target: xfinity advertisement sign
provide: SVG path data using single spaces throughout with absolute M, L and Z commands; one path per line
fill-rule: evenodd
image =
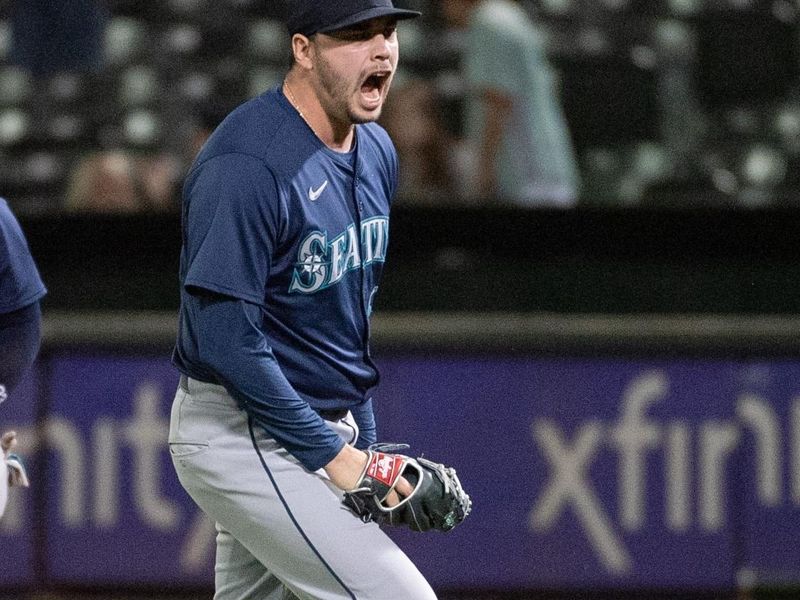
M 410 443 L 411 451 L 454 466 L 473 501 L 473 512 L 463 525 L 448 534 L 388 530 L 435 586 L 445 588 L 731 588 L 742 575 L 800 580 L 800 361 L 624 360 L 484 356 L 440 357 L 378 356 L 383 378 L 375 397 L 379 440 Z M 183 492 L 173 471 L 166 444 L 169 411 L 178 376 L 164 356 L 48 355 L 23 388 L 0 408 L 2 429 L 16 428 L 33 476 L 32 488 L 15 492 L 0 528 L 0 542 L 19 551 L 0 555 L 0 585 L 22 586 L 38 582 L 115 584 L 212 585 L 215 528 Z

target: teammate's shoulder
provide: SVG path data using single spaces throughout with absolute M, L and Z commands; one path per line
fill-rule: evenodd
M 8 237 L 7 230 L 11 228 L 16 228 L 16 219 L 7 202 L 4 198 L 0 197 L 0 249 L 4 254 L 7 243 L 6 238 Z
M 12 230 L 16 231 L 20 230 L 20 226 L 15 214 L 8 203 L 4 198 L 0 197 L 0 233 L 4 238 L 6 230 Z
M 9 205 L 5 198 L 0 197 L 0 217 L 4 219 L 7 218 L 13 218 L 13 214 Z

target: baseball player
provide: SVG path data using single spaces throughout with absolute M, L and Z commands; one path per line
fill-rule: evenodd
M 41 279 L 21 227 L 4 199 L 0 198 L 0 403 L 7 399 L 34 361 L 40 345 L 41 310 L 39 302 L 46 293 L 46 289 Z M 13 485 L 28 486 L 28 480 L 24 467 L 18 457 L 10 451 L 16 446 L 16 432 L 10 431 L 0 435 L 0 518 L 4 512 L 8 497 L 8 488 Z
M 395 150 L 385 131 L 376 124 L 398 65 L 398 21 L 419 16 L 417 12 L 395 8 L 390 0 L 290 0 L 287 17 L 294 61 L 282 84 L 233 110 L 205 143 L 183 183 L 180 327 L 172 360 L 182 375 L 171 412 L 170 451 L 179 479 L 192 498 L 217 523 L 216 600 L 300 598 L 306 599 L 421 600 L 436 598 L 430 586 L 410 560 L 377 526 L 358 495 L 385 481 L 377 516 L 387 507 L 403 507 L 402 519 L 420 530 L 430 527 L 407 499 L 431 477 L 402 476 L 405 458 L 368 448 L 377 438 L 370 391 L 379 380 L 369 349 L 369 317 L 387 253 L 390 202 L 396 189 L 398 167 Z M 352 507 L 342 504 L 348 491 Z

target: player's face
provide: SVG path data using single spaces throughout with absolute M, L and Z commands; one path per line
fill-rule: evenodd
M 317 34 L 313 42 L 317 48 L 315 66 L 320 100 L 327 113 L 332 119 L 345 123 L 362 123 L 374 121 L 379 118 L 398 64 L 399 50 L 395 18 L 378 18 L 358 24 L 350 28 L 326 34 Z

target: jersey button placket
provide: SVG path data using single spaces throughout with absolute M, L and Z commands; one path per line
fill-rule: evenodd
M 358 174 L 354 175 L 354 193 L 355 193 L 357 209 L 359 214 L 359 218 L 363 217 L 363 212 L 364 208 L 363 201 L 361 195 L 359 191 L 360 181 Z
M 360 290 L 361 310 L 364 326 L 363 330 L 364 348 L 364 354 L 369 359 L 369 343 L 370 329 L 368 309 L 368 296 L 369 292 L 367 291 L 368 283 L 366 273 L 363 263 L 359 269 L 360 281 Z M 355 202 L 357 226 L 357 231 L 361 232 L 361 228 L 364 208 L 359 187 L 360 183 L 358 163 L 356 161 L 356 165 L 353 177 L 353 194 Z

